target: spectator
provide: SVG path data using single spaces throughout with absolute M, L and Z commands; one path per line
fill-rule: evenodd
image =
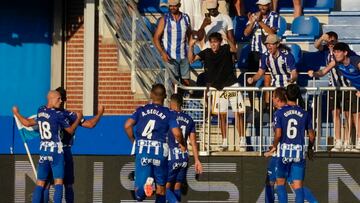
M 290 83 L 296 82 L 298 74 L 295 65 L 295 60 L 293 55 L 291 54 L 286 46 L 281 44 L 278 36 L 274 34 L 271 34 L 267 36 L 265 43 L 268 50 L 266 53 L 261 56 L 260 67 L 255 76 L 248 78 L 248 83 L 252 84 L 258 80 L 264 75 L 266 71 L 269 71 L 271 75 L 271 86 L 278 87 L 286 87 Z
M 343 96 L 342 91 L 337 90 L 335 91 L 329 91 L 329 110 L 331 110 L 333 115 L 334 129 L 335 139 L 334 143 L 334 147 L 330 151 L 337 152 L 342 150 L 346 151 L 350 151 L 349 133 L 350 133 L 349 125 L 348 123 L 350 118 L 349 115 L 349 93 L 345 91 Z M 323 34 L 319 39 L 315 41 L 314 45 L 317 49 L 326 53 L 326 65 L 335 60 L 334 58 L 333 49 L 334 45 L 338 42 L 338 37 L 337 33 L 331 31 Z M 343 77 L 341 73 L 335 69 L 331 69 L 329 76 L 329 81 L 328 85 L 335 87 L 346 87 L 350 86 L 350 81 Z M 340 120 L 340 113 L 343 106 L 346 122 L 342 127 Z M 341 138 L 341 130 L 344 126 L 345 139 L 343 144 Z M 354 94 L 351 98 L 356 98 Z
M 293 5 L 294 9 L 293 14 L 294 18 L 298 17 L 302 15 L 302 9 L 301 0 L 293 0 Z M 273 10 L 273 11 L 277 12 L 278 10 L 278 0 L 272 0 Z
M 249 14 L 249 20 L 246 27 L 244 31 L 244 35 L 247 36 L 253 35 L 251 42 L 251 51 L 248 57 L 248 71 L 253 72 L 257 72 L 259 68 L 259 61 L 262 53 L 266 53 L 267 49 L 264 43 L 267 35 L 272 34 L 276 34 L 277 30 L 278 30 L 280 21 L 277 13 L 270 10 L 271 4 L 271 0 L 258 0 L 256 4 L 260 7 L 258 12 Z M 265 79 L 265 85 L 268 86 L 270 85 L 270 77 L 266 76 Z
M 218 9 L 219 5 L 217 0 L 206 0 L 206 7 L 209 13 L 205 13 L 205 17 L 199 30 L 198 31 L 198 39 L 199 41 L 204 40 L 205 46 L 202 46 L 203 49 L 208 48 L 210 48 L 209 37 L 212 33 L 217 32 L 221 34 L 222 36 L 222 45 L 225 44 L 231 43 L 235 44 L 234 36 L 233 31 L 233 24 L 231 19 L 228 15 L 220 13 L 219 13 Z
M 223 140 L 222 144 L 222 148 L 227 148 L 226 129 L 227 125 L 226 120 L 227 122 L 226 116 L 228 111 L 229 101 L 235 116 L 236 127 L 240 138 L 240 151 L 246 151 L 246 142 L 244 134 L 244 119 L 243 121 L 244 103 L 241 93 L 234 91 L 220 91 L 225 87 L 239 87 L 233 67 L 232 53 L 236 52 L 235 44 L 229 41 L 229 44 L 221 45 L 222 37 L 220 33 L 215 32 L 210 34 L 209 39 L 211 48 L 206 49 L 194 56 L 193 51 L 193 47 L 196 42 L 196 39 L 191 39 L 188 55 L 190 63 L 196 60 L 204 60 L 204 67 L 207 73 L 208 88 L 210 86 L 220 90 L 216 93 L 214 107 L 215 112 L 219 114 L 220 120 L 220 127 Z
M 160 53 L 163 61 L 171 67 L 171 70 L 178 79 L 182 80 L 183 84 L 188 86 L 190 82 L 190 68 L 189 63 L 187 59 L 187 43 L 191 33 L 190 19 L 188 15 L 179 11 L 180 5 L 180 0 L 168 0 L 169 12 L 162 17 L 160 19 L 153 38 L 154 43 L 157 49 Z
M 200 27 L 202 22 L 201 20 L 202 14 L 202 0 L 181 0 L 181 2 L 180 11 L 187 14 L 190 18 L 191 25 L 191 29 L 193 30 Z
M 325 68 L 315 72 L 311 70 L 307 72 L 310 77 L 322 77 L 335 68 L 347 79 L 350 81 L 351 85 L 357 89 L 356 96 L 360 97 L 360 56 L 351 54 L 352 52 L 349 47 L 346 43 L 339 42 L 334 45 L 333 49 L 334 57 L 334 61 L 331 61 Z M 359 98 L 352 98 L 350 95 L 351 109 L 348 110 L 352 112 L 353 118 L 356 124 L 355 125 L 357 137 L 356 144 L 355 148 L 350 151 L 360 152 L 360 115 L 358 111 L 360 108 L 358 105 Z
M 232 0 L 233 5 L 235 14 L 237 16 L 244 16 L 245 10 L 244 3 L 243 5 L 243 0 Z

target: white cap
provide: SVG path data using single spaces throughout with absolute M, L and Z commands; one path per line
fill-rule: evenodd
M 170 6 L 175 6 L 179 4 L 180 2 L 180 0 L 168 0 L 168 4 L 169 6 L 172 5 Z
M 218 4 L 218 1 L 216 0 L 206 0 L 206 8 L 209 9 L 213 9 L 217 8 Z
M 259 0 L 255 3 L 258 5 L 266 5 L 271 3 L 271 0 Z

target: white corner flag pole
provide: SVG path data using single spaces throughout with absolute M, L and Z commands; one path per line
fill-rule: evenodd
M 37 179 L 37 174 L 35 166 L 31 156 L 31 154 L 27 144 L 25 140 L 23 140 L 24 146 L 29 160 L 33 171 L 34 173 L 35 179 Z M 14 114 L 14 116 L 17 126 L 21 126 L 22 125 L 16 116 Z
M 28 146 L 26 142 L 24 142 L 24 146 L 26 150 L 27 155 L 31 164 L 33 172 L 34 172 L 35 179 L 37 179 L 37 174 L 35 166 L 29 150 Z

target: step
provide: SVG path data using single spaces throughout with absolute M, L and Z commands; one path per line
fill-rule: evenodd
M 344 11 L 360 11 L 360 1 L 358 0 L 341 0 L 341 10 Z
M 360 39 L 360 25 L 352 25 L 351 27 L 348 25 L 322 25 L 323 33 L 327 32 L 332 31 L 336 32 L 339 36 L 340 39 Z
M 331 12 L 331 14 L 329 16 L 329 25 L 354 25 L 359 24 L 360 18 L 360 13 L 359 11 L 357 12 Z

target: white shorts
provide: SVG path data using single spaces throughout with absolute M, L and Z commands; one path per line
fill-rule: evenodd
M 212 113 L 216 114 L 221 113 L 226 113 L 228 112 L 229 102 L 233 112 L 237 112 L 242 113 L 245 111 L 244 101 L 242 95 L 242 93 L 238 91 L 215 91 L 217 92 L 212 92 Z M 236 83 L 229 87 L 240 87 L 238 83 Z

